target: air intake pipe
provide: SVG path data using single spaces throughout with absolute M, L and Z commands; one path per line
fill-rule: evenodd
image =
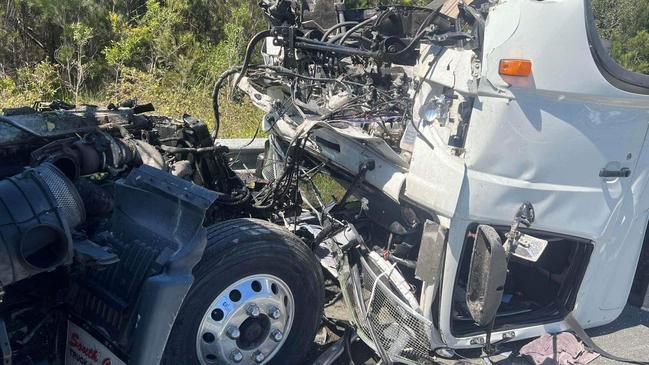
M 71 263 L 73 252 L 70 230 L 85 221 L 85 213 L 82 201 L 74 185 L 60 170 L 48 162 L 37 167 L 29 169 L 18 175 L 0 181 L 0 285 L 6 286 L 45 271 L 50 271 L 61 265 Z

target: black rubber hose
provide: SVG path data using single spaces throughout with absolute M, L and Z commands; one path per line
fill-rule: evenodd
M 388 256 L 388 260 L 407 267 L 412 269 L 416 268 L 416 261 L 405 259 L 393 255 L 389 255 L 391 256 Z
M 338 23 L 335 25 L 326 30 L 324 34 L 321 38 L 321 41 L 326 41 L 329 35 L 330 35 L 336 30 L 342 27 L 348 26 L 351 25 L 355 25 L 359 23 L 355 21 L 346 21 L 344 22 Z
M 371 45 L 372 41 L 372 40 L 366 37 L 364 37 L 361 35 L 353 35 L 353 34 L 348 37 L 349 38 L 353 39 L 357 39 L 370 43 Z M 332 38 L 331 37 L 330 43 L 333 44 L 337 42 L 339 40 L 345 35 L 343 34 L 339 34 Z
M 359 23 L 350 29 L 342 36 L 338 42 L 340 43 L 338 44 L 343 44 L 346 39 L 352 34 L 367 25 L 376 20 L 379 17 L 376 15 L 373 16 Z M 329 43 L 334 43 L 330 41 Z
M 435 12 L 431 12 L 424 20 L 419 27 L 414 37 L 409 43 L 406 47 L 399 51 L 394 53 L 391 53 L 390 56 L 395 57 L 401 56 L 406 54 L 413 50 L 416 44 L 425 34 L 424 30 L 426 26 L 432 22 L 438 15 L 441 9 L 441 5 Z
M 272 31 L 268 30 L 265 30 L 258 33 L 252 38 L 248 44 L 240 73 L 235 82 L 232 88 L 236 88 L 239 83 L 246 73 L 248 69 L 251 57 L 258 42 L 270 36 Z
M 221 74 L 215 83 L 212 94 L 212 102 L 213 112 L 215 121 L 213 137 L 215 141 L 217 139 L 220 127 L 220 120 L 219 103 L 218 98 L 220 89 L 228 78 L 236 73 L 241 71 L 242 67 L 238 65 L 237 67 L 233 67 L 227 70 Z
M 215 204 L 223 206 L 239 206 L 248 203 L 252 197 L 252 195 L 249 189 L 243 186 L 238 192 L 234 192 L 230 195 L 224 194 L 219 196 L 215 203 Z
M 218 105 L 218 95 L 223 83 L 232 75 L 238 72 L 240 73 L 233 86 L 234 90 L 245 75 L 249 67 L 252 54 L 258 42 L 271 35 L 271 30 L 265 30 L 256 34 L 250 41 L 247 47 L 242 67 L 233 67 L 225 71 L 217 80 L 214 87 L 212 95 L 214 119 L 215 118 L 214 140 L 217 140 L 220 127 L 220 115 Z

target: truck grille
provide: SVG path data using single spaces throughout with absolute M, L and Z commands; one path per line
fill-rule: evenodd
M 388 280 L 384 278 L 378 280 L 373 298 L 372 291 L 379 275 L 373 271 L 365 260 L 361 258 L 362 284 L 362 293 L 354 293 L 354 287 L 351 280 L 346 280 L 343 291 L 353 304 L 354 312 L 354 318 L 359 327 L 360 334 L 364 339 L 373 342 L 369 332 L 368 322 L 371 324 L 378 341 L 392 360 L 412 364 L 432 364 L 434 359 L 430 348 L 432 329 L 432 323 L 410 306 L 390 289 Z M 358 301 L 361 296 L 368 311 L 367 320 L 362 312 Z

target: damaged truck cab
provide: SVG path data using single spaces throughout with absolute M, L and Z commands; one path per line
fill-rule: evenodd
M 547 332 L 594 327 L 614 321 L 625 307 L 630 291 L 639 306 L 649 307 L 649 268 L 649 246 L 645 238 L 649 215 L 649 153 L 645 147 L 649 125 L 649 76 L 627 72 L 609 57 L 597 33 L 589 0 L 435 1 L 426 7 L 396 5 L 354 10 L 328 0 L 263 0 L 260 5 L 270 25 L 250 40 L 243 65 L 228 70 L 214 83 L 214 128 L 186 114 L 181 120 L 150 114 L 154 107 L 132 101 L 102 109 L 56 102 L 4 110 L 0 122 L 0 354 L 7 365 L 110 363 L 114 364 L 291 365 L 303 363 L 320 325 L 325 301 L 325 276 L 338 283 L 353 327 L 318 363 L 331 363 L 354 331 L 385 363 L 428 364 L 470 347 L 494 354 L 498 343 L 535 337 Z M 260 150 L 219 139 L 219 92 L 228 85 L 249 95 L 252 103 L 266 112 L 260 127 L 269 137 Z M 345 192 L 327 202 L 334 180 Z
M 616 320 L 625 306 L 635 278 L 641 301 L 648 287 L 641 267 L 636 274 L 649 218 L 649 197 L 646 193 L 649 155 L 644 148 L 649 122 L 649 77 L 625 71 L 609 57 L 596 31 L 590 1 L 549 1 L 505 0 L 472 6 L 460 5 L 457 19 L 440 14 L 432 19 L 426 17 L 419 31 L 404 36 L 396 51 L 387 46 L 373 54 L 362 44 L 381 38 L 383 47 L 394 36 L 379 25 L 394 16 L 404 31 L 421 7 L 403 15 L 397 7 L 356 20 L 357 13 L 346 13 L 349 26 L 340 19 L 341 39 L 359 33 L 356 42 L 335 42 L 327 48 L 310 37 L 326 18 L 301 19 L 308 30 L 302 38 L 278 31 L 269 33 L 263 54 L 267 67 L 287 66 L 306 71 L 316 81 L 327 82 L 322 75 L 342 81 L 364 71 L 370 94 L 381 87 L 377 74 L 390 78 L 384 90 L 401 92 L 401 98 L 387 100 L 395 106 L 403 99 L 412 101 L 402 111 L 379 113 L 384 104 L 378 103 L 358 112 L 344 89 L 305 90 L 293 77 L 289 93 L 277 85 L 262 87 L 250 70 L 238 85 L 265 112 L 264 128 L 271 136 L 271 149 L 286 143 L 305 140 L 305 150 L 360 199 L 360 210 L 386 233 L 364 232 L 365 223 L 343 218 L 346 233 L 319 242 L 339 261 L 335 271 L 360 336 L 383 358 L 414 364 L 464 348 L 487 347 L 492 343 L 524 339 L 570 329 L 564 319 L 570 314 L 586 329 Z M 418 41 L 417 51 L 403 58 L 410 39 Z M 342 75 L 330 72 L 327 64 L 344 64 Z M 374 33 L 355 30 L 370 19 Z M 318 57 L 329 60 L 318 64 Z
M 620 315 L 627 301 L 644 241 L 649 209 L 646 192 L 648 155 L 644 149 L 649 115 L 648 76 L 636 76 L 634 81 L 619 80 L 605 50 L 601 47 L 588 1 L 535 2 L 531 1 L 504 1 L 491 8 L 486 22 L 480 74 L 463 154 L 459 157 L 449 153 L 435 124 L 423 130 L 439 148 L 430 151 L 425 144 L 416 144 L 404 192 L 406 198 L 438 213 L 448 224 L 448 242 L 440 294 L 439 329 L 448 347 L 464 347 L 476 344 L 475 332 L 457 319 L 456 290 L 467 274 L 462 272 L 463 261 L 470 251 L 466 237 L 476 223 L 509 228 L 514 214 L 524 201 L 532 202 L 536 217 L 530 234 L 550 242 L 537 264 L 510 262 L 507 285 L 514 285 L 539 307 L 528 308 L 503 300 L 494 331 L 495 339 L 525 338 L 568 329 L 561 320 L 571 311 L 583 327 L 593 327 L 609 323 Z M 528 59 L 533 68 L 525 75 L 508 75 L 502 64 L 511 59 Z

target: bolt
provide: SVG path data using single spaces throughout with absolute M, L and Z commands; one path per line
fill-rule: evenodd
M 234 340 L 236 340 L 239 338 L 240 334 L 240 332 L 238 328 L 234 326 L 230 326 L 226 329 L 226 333 L 228 337 Z
M 283 333 L 279 330 L 275 329 L 271 334 L 271 338 L 276 342 L 280 342 L 283 338 Z
M 238 363 L 242 361 L 243 359 L 243 354 L 238 350 L 234 350 L 231 354 L 231 359 L 236 363 Z
M 247 314 L 252 317 L 257 317 L 260 315 L 260 311 L 259 307 L 255 304 L 250 304 L 247 308 Z
M 265 359 L 265 355 L 260 351 L 256 351 L 253 356 L 254 359 L 256 363 L 262 363 Z
M 273 319 L 279 319 L 281 315 L 281 311 L 278 308 L 274 307 L 270 307 L 268 312 L 270 317 Z

